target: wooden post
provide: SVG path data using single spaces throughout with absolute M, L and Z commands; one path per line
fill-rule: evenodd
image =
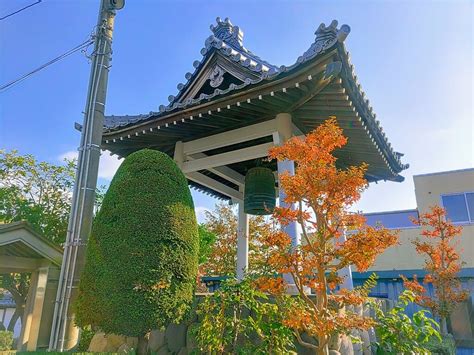
M 339 287 L 350 290 L 353 290 L 354 286 L 353 285 L 353 281 L 352 274 L 351 265 L 349 265 L 345 267 L 338 271 L 338 276 L 342 277 L 344 281 L 342 283 Z M 346 240 L 346 229 L 345 231 L 344 229 L 342 238 L 344 243 Z M 336 240 L 333 242 L 336 243 Z
M 27 301 L 22 322 L 22 328 L 17 349 L 23 351 L 35 351 L 37 348 L 41 327 L 43 325 L 43 319 L 42 314 L 45 301 L 45 296 L 48 279 L 49 266 L 41 267 L 32 273 L 30 284 L 30 288 L 27 297 Z
M 278 133 L 278 137 L 274 137 L 274 141 L 275 145 L 279 145 L 284 143 L 287 140 L 292 137 L 293 133 L 293 129 L 291 115 L 287 113 L 279 113 L 276 117 Z M 293 222 L 284 227 L 284 231 L 291 237 L 293 247 L 299 246 L 301 242 L 296 222 Z M 289 172 L 293 176 L 295 172 L 294 161 L 285 160 L 277 162 L 278 174 L 279 175 L 285 172 Z M 294 210 L 295 206 L 284 203 L 285 195 L 284 190 L 279 187 L 279 200 L 280 206 L 290 207 Z
M 244 277 L 248 269 L 248 262 L 249 240 L 249 220 L 248 216 L 244 211 L 244 201 L 242 200 L 238 202 L 238 220 L 237 243 L 237 256 L 236 275 L 238 280 L 242 280 Z
M 175 145 L 174 158 L 174 160 L 180 169 L 182 168 L 184 160 L 185 160 L 184 152 L 183 147 L 183 142 L 181 141 L 177 141 Z
M 275 145 L 283 144 L 285 141 L 292 137 L 293 133 L 293 129 L 291 115 L 288 113 L 280 113 L 276 115 L 277 127 L 277 134 L 274 135 L 274 141 Z M 283 227 L 283 231 L 289 235 L 292 241 L 292 247 L 295 248 L 300 245 L 301 241 L 298 231 L 298 227 L 296 222 L 293 222 Z M 287 172 L 291 175 L 294 175 L 295 171 L 294 161 L 286 160 L 277 162 L 278 175 Z M 290 274 L 285 274 L 284 278 L 288 286 L 286 291 L 291 294 L 295 294 L 298 292 L 296 288 L 294 280 Z M 288 204 L 284 201 L 286 196 L 284 191 L 279 185 L 279 205 L 293 209 L 295 208 L 294 204 Z

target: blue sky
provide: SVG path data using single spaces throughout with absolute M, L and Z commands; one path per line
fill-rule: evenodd
M 473 1 L 465 1 L 174 1 L 128 0 L 124 9 L 117 13 L 113 47 L 113 66 L 110 73 L 106 113 L 111 114 L 135 114 L 158 110 L 159 104 L 166 104 L 168 95 L 177 93 L 176 84 L 185 81 L 184 74 L 192 69 L 192 62 L 201 57 L 199 52 L 210 33 L 209 27 L 217 16 L 228 17 L 244 31 L 244 45 L 262 58 L 277 65 L 293 63 L 313 42 L 315 30 L 321 22 L 328 24 L 334 19 L 351 26 L 351 33 L 345 42 L 360 82 L 393 146 L 405 154 L 404 161 L 410 163 L 410 169 L 404 172 L 405 182 L 372 184 L 357 207 L 365 212 L 412 208 L 416 207 L 412 178 L 414 174 L 474 167 L 473 135 Z M 58 162 L 62 156 L 71 156 L 79 144 L 79 133 L 73 129 L 74 122 L 81 122 L 89 74 L 89 63 L 81 53 L 76 54 L 48 68 L 0 95 L 0 148 L 17 149 L 22 153 L 30 153 L 42 160 Z M 99 0 L 44 0 L 40 4 L 0 22 L 0 85 L 16 78 L 84 41 L 96 23 Z M 112 158 L 104 157 L 101 168 L 101 183 L 107 183 L 118 165 Z M 34 0 L 0 1 L 0 16 L 34 2 Z M 215 200 L 194 192 L 195 203 L 199 211 L 213 207 Z

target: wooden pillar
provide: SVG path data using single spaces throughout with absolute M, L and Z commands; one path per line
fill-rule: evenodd
M 248 216 L 244 211 L 244 201 L 238 201 L 238 220 L 237 243 L 237 256 L 236 275 L 238 280 L 242 280 L 244 277 L 248 269 L 248 262 L 249 240 L 249 220 Z
M 292 222 L 282 228 L 291 238 L 293 247 L 297 247 L 301 244 L 301 240 L 300 236 L 298 232 L 298 226 L 297 222 Z M 294 175 L 295 170 L 293 161 L 285 160 L 287 161 L 278 162 L 278 173 L 279 175 L 285 172 L 289 172 L 290 175 Z M 295 209 L 295 204 L 287 204 L 284 200 L 286 196 L 283 189 L 279 188 L 279 205 L 283 207 L 290 207 L 291 209 Z
M 338 276 L 342 277 L 344 281 L 343 280 L 342 284 L 339 286 L 344 289 L 353 290 L 354 287 L 353 284 L 352 274 L 351 265 L 349 265 L 345 267 L 338 271 Z M 346 240 L 346 231 L 344 230 L 342 238 L 344 243 Z M 333 242 L 336 243 L 336 240 Z
M 174 155 L 174 159 L 176 163 L 179 167 L 181 170 L 185 158 L 183 146 L 183 142 L 181 141 L 177 141 L 175 145 Z
M 276 115 L 277 128 L 277 132 L 274 136 L 274 144 L 277 145 L 283 144 L 287 140 L 293 136 L 292 119 L 290 113 L 280 113 Z M 283 227 L 283 231 L 290 236 L 292 243 L 292 247 L 295 248 L 301 244 L 301 239 L 298 230 L 298 225 L 295 221 Z M 294 175 L 295 169 L 294 161 L 286 160 L 277 162 L 278 175 L 287 172 L 291 175 Z M 284 278 L 287 284 L 287 293 L 294 294 L 298 293 L 294 280 L 290 274 L 285 274 Z M 295 209 L 295 204 L 287 204 L 284 200 L 286 196 L 283 189 L 279 186 L 279 205 L 283 207 L 290 207 L 291 209 Z
M 18 347 L 17 348 L 22 350 L 33 351 L 37 349 L 39 335 L 42 324 L 43 309 L 45 298 L 46 288 L 48 279 L 49 267 L 41 267 L 36 271 L 31 274 L 30 289 L 28 293 L 26 306 L 22 322 L 22 328 Z
M 21 331 L 17 346 L 17 350 L 22 351 L 27 351 L 44 350 L 48 348 L 51 334 L 51 328 L 56 297 L 60 269 L 46 260 L 41 262 L 41 266 L 31 274 L 30 285 L 26 301 L 24 313 L 21 323 Z
M 19 339 L 17 345 L 17 350 L 22 351 L 27 351 L 28 349 L 29 341 L 28 343 L 29 338 L 32 320 L 32 316 L 34 304 L 34 297 L 36 293 L 36 289 L 38 278 L 38 271 L 31 272 L 30 280 L 30 284 L 27 296 L 23 317 L 21 321 L 21 331 Z
M 287 140 L 292 137 L 293 133 L 291 115 L 287 113 L 280 113 L 276 115 L 278 135 L 276 138 L 274 135 L 274 142 L 276 145 L 283 144 Z M 297 224 L 296 222 L 293 222 L 284 227 L 284 231 L 291 237 L 293 247 L 298 247 L 301 243 L 300 236 L 299 236 Z M 289 172 L 291 176 L 295 174 L 295 169 L 294 162 L 289 160 L 277 162 L 278 174 L 279 175 L 285 172 Z M 293 209 L 296 207 L 293 205 L 289 205 L 284 202 L 285 194 L 283 189 L 279 188 L 279 202 L 280 206 L 290 207 Z

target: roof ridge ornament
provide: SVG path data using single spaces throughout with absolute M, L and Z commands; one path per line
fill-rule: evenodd
M 331 41 L 331 42 L 335 40 L 339 42 L 344 42 L 350 32 L 350 27 L 346 24 L 342 25 L 339 30 L 337 27 L 338 21 L 334 19 L 328 27 L 323 23 L 321 23 L 315 32 L 316 38 L 315 43 Z
M 243 49 L 243 37 L 244 33 L 238 26 L 234 26 L 231 22 L 227 16 L 223 21 L 220 17 L 217 17 L 216 20 L 217 25 L 210 25 L 210 28 L 214 36 L 219 39 L 236 48 Z
M 333 20 L 329 26 L 327 26 L 323 23 L 321 23 L 315 32 L 316 37 L 314 43 L 310 47 L 303 55 L 298 58 L 297 63 L 301 63 L 311 59 L 317 55 L 325 51 L 333 46 L 338 42 L 342 43 L 347 37 L 350 32 L 350 26 L 343 24 L 339 29 L 337 28 L 338 22 L 337 20 Z

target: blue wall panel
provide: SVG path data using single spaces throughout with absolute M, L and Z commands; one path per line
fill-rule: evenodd
M 373 294 L 382 295 L 386 295 L 388 299 L 396 301 L 404 289 L 403 282 L 401 279 L 385 279 L 381 278 L 377 280 L 377 285 L 372 291 Z M 463 289 L 467 289 L 474 299 L 474 278 L 466 278 L 461 281 Z M 412 304 L 407 307 L 407 313 L 410 317 L 416 312 L 422 308 L 417 305 Z M 367 280 L 363 278 L 353 278 L 354 286 L 360 286 Z M 434 296 L 434 291 L 433 287 L 430 283 L 429 285 L 425 285 L 430 296 Z

